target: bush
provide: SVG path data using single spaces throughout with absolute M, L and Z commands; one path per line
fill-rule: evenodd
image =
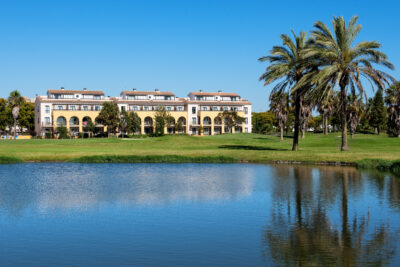
M 52 133 L 46 132 L 45 135 L 46 140 L 47 139 L 51 139 L 52 137 Z

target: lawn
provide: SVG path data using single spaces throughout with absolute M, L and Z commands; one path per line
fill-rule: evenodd
M 300 140 L 299 151 L 291 152 L 291 137 L 281 141 L 275 136 L 252 134 L 241 134 L 210 136 L 188 136 L 182 135 L 135 139 L 98 139 L 52 140 L 0 140 L 0 156 L 14 157 L 27 161 L 65 161 L 84 156 L 113 155 L 124 155 L 155 156 L 172 155 L 195 157 L 211 157 L 224 156 L 234 158 L 235 160 L 255 162 L 288 161 L 317 162 L 353 162 L 363 159 L 380 159 L 393 160 L 400 159 L 400 138 L 389 138 L 385 135 L 365 135 L 361 134 L 355 135 L 354 139 L 349 139 L 349 151 L 340 152 L 340 133 L 334 133 L 326 136 L 322 134 L 308 134 L 305 139 Z

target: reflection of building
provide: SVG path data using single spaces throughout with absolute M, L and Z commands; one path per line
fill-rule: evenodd
M 185 164 L 124 164 L 120 165 L 94 164 L 62 164 L 35 164 L 26 169 L 22 164 L 16 169 L 6 166 L 3 172 L 5 178 L 0 180 L 0 216 L 3 209 L 12 214 L 19 214 L 21 210 L 31 207 L 32 208 L 44 211 L 48 209 L 86 209 L 110 203 L 129 206 L 134 205 L 163 204 L 180 201 L 201 202 L 237 199 L 251 194 L 254 189 L 254 175 L 251 168 L 238 165 L 222 165 L 211 164 L 207 165 Z
M 229 132 L 251 132 L 251 103 L 243 99 L 235 93 L 224 93 L 220 91 L 216 93 L 192 92 L 185 98 L 178 98 L 172 92 L 150 91 L 138 91 L 134 89 L 130 91 L 123 91 L 119 97 L 105 97 L 103 91 L 73 90 L 62 90 L 48 90 L 46 96 L 37 96 L 35 103 L 35 131 L 43 135 L 46 132 L 53 132 L 58 126 L 65 126 L 73 135 L 83 131 L 83 127 L 90 120 L 99 130 L 104 131 L 104 126 L 96 123 L 95 119 L 99 113 L 105 101 L 112 101 L 117 104 L 120 110 L 132 111 L 137 113 L 141 120 L 141 134 L 151 133 L 155 131 L 154 115 L 160 106 L 165 108 L 173 118 L 172 122 L 165 129 L 165 133 L 182 133 L 211 135 Z M 229 129 L 217 115 L 224 111 L 236 111 L 238 115 L 244 117 L 245 121 Z M 176 127 L 178 123 L 183 127 L 179 131 Z

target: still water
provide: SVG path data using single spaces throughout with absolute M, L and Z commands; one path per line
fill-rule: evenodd
M 377 173 L 360 172 L 352 168 L 273 165 L 230 164 L 36 164 L 0 165 L 0 266 L 125 266 L 141 265 L 263 266 L 400 266 L 400 179 Z

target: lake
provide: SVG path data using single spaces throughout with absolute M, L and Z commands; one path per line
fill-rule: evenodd
M 382 173 L 364 172 L 348 167 L 238 164 L 85 164 L 63 163 L 29 163 L 12 165 L 0 165 L 0 266 L 134 266 L 152 265 L 181 266 L 291 266 L 295 265 L 380 266 L 400 266 L 400 179 Z

